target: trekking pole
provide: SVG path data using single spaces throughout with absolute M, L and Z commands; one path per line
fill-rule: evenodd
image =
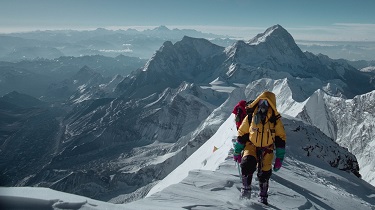
M 236 160 L 235 163 L 236 163 L 239 175 L 239 177 L 242 183 L 242 179 L 241 170 L 239 164 Z M 232 147 L 234 153 L 234 140 L 236 139 L 232 139 Z

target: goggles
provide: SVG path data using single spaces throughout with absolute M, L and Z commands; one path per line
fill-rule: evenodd
M 268 107 L 268 101 L 266 100 L 263 99 L 259 100 L 259 106 Z

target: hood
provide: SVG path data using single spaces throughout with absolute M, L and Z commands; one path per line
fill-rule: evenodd
M 274 110 L 276 116 L 277 115 L 279 114 L 276 108 L 276 97 L 274 93 L 269 91 L 265 91 L 257 97 L 249 106 L 250 107 L 255 107 L 259 102 L 259 100 L 263 99 L 267 100 L 271 108 Z
M 244 100 L 240 100 L 242 101 L 239 101 L 237 105 L 241 107 L 246 107 L 246 101 Z

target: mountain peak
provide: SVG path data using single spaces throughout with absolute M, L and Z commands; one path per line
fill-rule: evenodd
M 223 51 L 225 49 L 224 48 L 215 44 L 214 44 L 207 40 L 203 38 L 195 38 L 187 36 L 184 36 L 181 41 L 179 41 L 174 44 L 170 41 L 168 41 L 164 42 L 162 46 L 158 51 L 156 55 L 161 53 L 162 52 L 168 56 L 174 56 L 172 55 L 178 52 L 183 53 L 191 52 L 189 54 L 189 55 L 196 54 L 198 54 L 204 58 L 211 56 Z M 190 61 L 185 61 L 188 62 L 192 62 Z
M 86 65 L 85 65 L 78 71 L 81 72 L 94 72 L 91 68 Z
M 266 30 L 265 32 L 259 34 L 252 39 L 246 42 L 242 41 L 238 41 L 233 45 L 225 49 L 225 52 L 229 57 L 228 61 L 234 63 L 240 63 L 253 66 L 288 72 L 294 75 L 304 74 L 304 67 L 307 59 L 305 54 L 301 50 L 295 42 L 292 36 L 280 25 L 274 25 Z
M 202 38 L 193 38 L 185 35 L 181 41 L 176 43 L 177 46 L 186 45 L 190 46 L 195 49 L 196 49 L 199 54 L 203 57 L 207 57 L 220 53 L 224 50 L 224 48 L 213 43 L 206 39 Z
M 72 79 L 76 80 L 85 81 L 95 76 L 100 76 L 100 74 L 92 69 L 86 65 L 82 67 L 72 78 Z
M 195 38 L 188 36 L 185 35 L 182 39 L 182 40 L 176 43 L 181 44 L 189 44 L 194 45 L 198 43 L 198 44 L 211 45 L 215 45 L 206 39 L 202 38 Z
M 271 27 L 270 27 L 264 32 L 257 35 L 252 39 L 247 42 L 247 44 L 252 45 L 257 45 L 269 41 L 267 40 L 273 41 L 278 40 L 282 41 L 282 40 L 287 43 L 294 43 L 295 45 L 295 42 L 293 38 L 286 29 L 284 29 L 280 24 L 279 26 L 278 24 Z
M 167 27 L 163 25 L 160 26 L 153 29 L 155 31 L 167 31 L 171 30 Z

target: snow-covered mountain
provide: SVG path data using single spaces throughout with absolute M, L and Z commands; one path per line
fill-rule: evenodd
M 103 95 L 100 91 L 99 86 L 110 82 L 110 79 L 104 77 L 100 74 L 87 66 L 83 66 L 78 72 L 71 77 L 63 81 L 56 84 L 51 84 L 49 87 L 45 96 L 49 100 L 63 100 L 63 101 L 67 100 L 76 101 L 74 102 L 81 101 L 91 99 L 93 94 L 99 96 L 95 98 L 97 98 Z
M 60 118 L 60 130 L 54 131 L 55 135 L 49 137 L 51 141 L 43 143 L 47 148 L 54 147 L 52 151 L 39 155 L 43 161 L 42 168 L 21 180 L 14 173 L 20 166 L 26 170 L 34 166 L 26 164 L 4 165 L 4 170 L 10 171 L 9 178 L 14 183 L 21 185 L 45 186 L 58 190 L 79 194 L 83 194 L 90 197 L 108 200 L 121 194 L 131 193 L 139 188 L 146 187 L 156 179 L 161 179 L 177 166 L 209 137 L 213 131 L 209 128 L 204 128 L 200 133 L 196 129 L 212 111 L 217 106 L 209 102 L 219 103 L 225 100 L 225 95 L 210 90 L 205 90 L 195 85 L 183 82 L 177 89 L 168 88 L 159 94 L 155 94 L 140 100 L 129 101 L 119 98 L 107 98 L 87 100 L 77 104 L 74 109 L 65 114 L 63 119 Z M 24 148 L 24 153 L 31 153 L 32 148 Z M 187 144 L 193 138 L 198 140 L 193 143 Z M 23 134 L 24 130 L 20 129 L 18 133 Z M 129 199 L 136 199 L 141 195 Z M 8 149 L 6 144 L 3 149 Z M 147 188 L 143 191 L 147 192 Z
M 317 85 L 311 90 L 315 90 L 329 83 L 332 87 L 332 93 L 336 95 L 343 95 L 350 98 L 356 95 L 366 93 L 374 89 L 374 82 L 370 75 L 359 73 L 358 70 L 344 62 L 340 62 L 330 59 L 326 56 L 317 56 L 309 52 L 303 53 L 295 43 L 293 37 L 283 28 L 279 24 L 271 27 L 248 42 L 239 41 L 225 50 L 228 57 L 226 62 L 227 74 L 230 77 L 235 77 L 235 80 L 245 77 L 249 78 L 247 84 L 255 75 L 257 79 L 266 77 L 276 79 L 288 77 L 299 78 L 306 80 Z M 310 96 L 313 92 L 308 92 Z
M 334 97 L 324 94 L 322 98 L 326 105 L 328 111 L 332 118 L 330 119 L 333 125 L 333 135 L 330 135 L 342 146 L 348 148 L 351 153 L 355 154 L 361 167 L 361 174 L 364 180 L 368 181 L 370 184 L 375 185 L 375 165 L 374 161 L 375 156 L 373 151 L 375 147 L 373 137 L 375 136 L 374 123 L 375 116 L 374 113 L 375 90 L 371 92 L 357 96 L 352 99 L 348 99 L 346 100 L 338 97 Z M 323 131 L 324 127 L 316 125 Z
M 165 42 L 161 48 L 157 51 L 144 67 L 134 72 L 128 76 L 117 86 L 116 93 L 117 94 L 127 97 L 144 97 L 153 93 L 162 91 L 168 87 L 177 87 L 184 81 L 195 83 L 211 82 L 214 77 L 213 73 L 223 61 L 223 52 L 224 48 L 211 43 L 207 40 L 188 37 L 185 36 L 182 40 L 174 44 L 169 41 Z
M 7 179 L 2 181 L 4 186 L 38 186 L 87 196 L 92 198 L 119 203 L 132 201 L 144 197 L 157 182 L 168 175 L 210 138 L 230 115 L 231 110 L 240 99 L 253 99 L 266 88 L 276 93 L 279 112 L 289 116 L 290 129 L 302 132 L 304 147 L 296 149 L 321 164 L 351 172 L 353 177 L 358 176 L 362 169 L 362 159 L 359 159 L 359 174 L 356 157 L 333 142 L 335 139 L 340 145 L 347 146 L 341 140 L 356 138 L 358 134 L 356 127 L 349 128 L 350 123 L 342 123 L 340 116 L 345 116 L 359 123 L 366 119 L 364 131 L 371 134 L 373 125 L 372 116 L 364 115 L 351 115 L 352 108 L 361 108 L 355 105 L 337 110 L 331 100 L 338 99 L 347 102 L 351 96 L 364 95 L 375 89 L 371 74 L 359 71 L 347 64 L 299 50 L 291 35 L 279 25 L 275 25 L 248 42 L 240 41 L 227 48 L 220 47 L 204 39 L 186 37 L 175 43 L 167 41 L 162 46 L 145 65 L 120 81 L 115 79 L 118 84 L 114 89 L 104 87 L 115 87 L 108 81 L 90 83 L 95 76 L 88 69 L 84 69 L 85 77 L 75 76 L 69 80 L 70 94 L 74 103 L 64 103 L 60 112 L 55 112 L 53 134 L 39 136 L 34 147 L 22 147 L 21 141 L 31 134 L 27 127 L 19 127 L 15 135 L 4 141 L 19 142 L 11 147 L 7 144 L 1 145 L 0 158 L 6 157 L 6 162 L 0 164 L 1 171 L 6 171 Z M 17 149 L 29 158 L 33 157 L 41 163 L 37 166 L 13 158 Z M 295 124 L 296 118 L 304 120 L 308 124 L 318 127 L 321 131 L 305 124 Z M 360 141 L 368 148 L 362 157 L 373 147 L 372 141 Z M 367 181 L 375 176 L 366 169 L 364 175 Z M 357 152 L 357 158 L 361 157 L 362 151 L 353 147 L 348 150 Z M 49 149 L 43 153 L 37 152 L 42 145 Z M 371 112 L 371 100 L 369 100 L 368 112 Z M 26 173 L 16 174 L 20 168 Z M 290 137 L 294 137 L 294 132 L 289 132 Z M 88 88 L 89 83 L 96 87 Z
M 283 28 L 279 24 L 269 28 L 263 33 L 259 34 L 255 37 L 247 42 L 241 41 L 236 42 L 233 46 L 227 49 L 229 55 L 232 62 L 236 63 L 247 64 L 251 66 L 257 66 L 266 67 L 274 70 L 291 72 L 296 75 L 300 74 L 299 71 L 304 70 L 304 64 L 306 57 L 294 41 L 291 35 Z

